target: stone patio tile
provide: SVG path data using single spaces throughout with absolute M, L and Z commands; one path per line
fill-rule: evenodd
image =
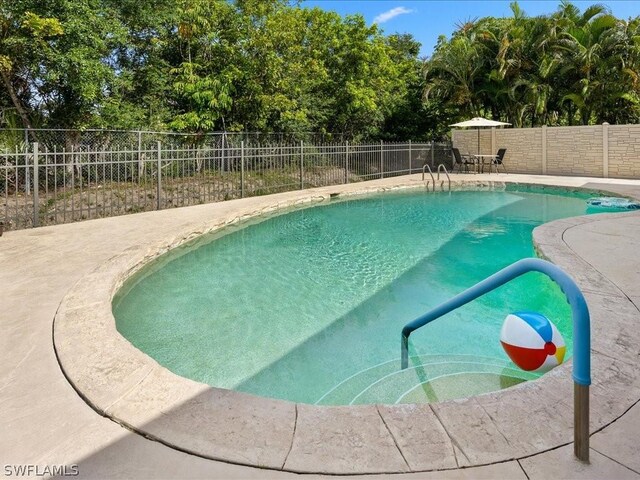
M 91 305 L 106 302 L 110 304 L 114 291 L 114 280 L 123 274 L 137 262 L 131 258 L 130 249 L 129 252 L 115 256 L 100 265 L 77 282 L 70 291 L 66 294 L 62 303 L 61 309 L 68 310 L 74 310 L 78 308 L 85 308 Z
M 544 259 L 552 259 L 553 263 L 570 273 L 570 275 L 582 291 L 605 295 L 624 297 L 624 295 L 613 283 L 580 258 L 565 245 L 549 244 L 535 244 L 536 252 Z
M 46 403 L 39 401 L 34 402 L 33 395 L 25 395 L 8 402 L 2 402 L 1 406 L 3 413 L 0 419 L 0 432 L 13 432 L 10 438 L 5 434 L 0 434 L 0 458 L 3 464 L 24 464 L 28 463 L 37 464 L 35 452 L 49 451 L 53 446 L 70 439 L 78 450 L 77 439 L 81 434 L 83 429 L 74 416 L 78 410 L 77 402 L 69 402 L 61 395 L 57 394 Z M 54 417 L 57 422 L 45 429 L 28 428 L 32 425 L 47 425 Z M 92 416 L 100 418 L 95 412 L 91 411 Z M 89 409 L 86 405 L 80 406 Z
M 98 411 L 103 412 L 114 402 L 145 379 L 157 364 L 143 353 L 136 349 L 116 332 L 110 305 L 103 302 L 88 307 L 69 310 L 60 310 L 56 317 L 54 328 L 56 349 L 60 363 L 70 381 Z
M 591 437 L 591 447 L 595 450 L 613 459 L 631 469 L 640 473 L 640 459 L 638 442 L 636 440 L 640 431 L 640 403 L 639 402 L 619 419 Z
M 583 258 L 589 259 L 589 263 L 603 275 L 614 280 L 617 286 L 630 296 L 640 296 L 640 283 L 638 279 L 640 272 L 640 259 L 637 254 L 638 246 L 637 225 L 640 220 L 640 215 L 633 213 L 618 217 L 614 219 L 605 218 L 599 221 L 588 224 L 575 231 L 569 230 L 565 236 L 565 241 L 571 245 L 573 250 Z
M 452 444 L 446 432 L 428 404 L 404 404 L 402 405 L 379 405 L 378 409 L 386 425 L 393 436 L 405 459 L 413 471 L 428 470 L 437 470 L 457 467 Z
M 591 315 L 591 349 L 621 361 L 636 364 L 640 359 L 640 313 L 634 304 L 625 298 L 605 296 L 585 293 L 585 297 Z
M 356 477 L 359 480 L 389 480 L 393 479 L 402 480 L 526 480 L 527 478 L 524 472 L 516 460 L 477 467 L 473 467 L 458 469 L 405 474 L 396 476 L 382 475 L 368 475 Z
M 592 384 L 590 390 L 591 424 L 591 431 L 596 430 L 618 418 L 632 405 L 640 398 L 640 371 L 637 366 L 608 357 L 594 352 L 592 356 Z
M 84 418 L 84 422 L 74 422 L 76 427 L 67 434 L 68 427 L 61 429 L 62 430 L 54 433 L 58 435 L 57 441 L 51 449 L 45 452 L 39 457 L 30 459 L 32 463 L 40 465 L 52 465 L 63 464 L 66 459 L 73 458 L 78 459 L 90 456 L 102 447 L 102 440 L 107 432 L 110 436 L 113 443 L 117 443 L 128 435 L 137 435 L 132 432 L 126 430 L 116 423 L 107 418 L 95 414 Z M 78 437 L 84 438 L 81 444 L 77 441 Z
M 593 480 L 614 479 L 619 480 L 640 478 L 638 474 L 632 471 L 591 449 L 589 464 L 581 462 L 574 457 L 573 450 L 574 446 L 572 444 L 531 457 L 520 460 L 521 465 L 530 480 L 567 479 Z
M 100 436 L 104 436 L 105 425 L 98 431 L 88 430 L 82 433 L 82 438 L 90 445 L 77 447 L 74 451 L 71 445 L 50 455 L 37 463 L 55 465 L 73 463 L 78 464 L 79 479 L 114 480 L 129 480 L 133 479 L 150 480 L 178 479 L 244 480 L 263 480 L 300 478 L 296 474 L 274 470 L 263 469 L 222 462 L 218 462 L 181 452 L 155 441 L 151 441 L 135 433 L 129 431 L 106 419 L 100 419 L 120 429 L 121 434 L 110 442 L 100 441 Z M 98 424 L 90 427 L 100 428 Z
M 409 467 L 403 458 L 375 405 L 334 407 L 322 407 L 298 404 L 298 415 L 292 448 L 284 466 L 286 470 L 303 473 L 310 472 L 333 474 L 396 473 L 409 471 Z
M 234 391 L 214 388 L 176 376 L 164 368 L 159 367 L 134 389 L 110 408 L 108 414 L 118 420 L 124 420 L 127 425 L 136 430 L 169 445 L 175 445 L 188 452 L 214 459 L 275 469 L 281 469 L 291 445 L 296 415 L 294 403 L 258 397 Z
M 482 395 L 475 398 L 477 402 L 485 411 L 501 434 L 515 451 L 518 457 L 530 455 L 555 447 L 573 440 L 573 406 L 571 394 L 572 386 L 565 375 L 561 378 L 551 376 L 532 382 L 524 382 L 516 387 L 492 394 Z
M 117 270 L 130 268 L 132 264 L 220 225 L 237 222 L 237 218 L 272 210 L 275 206 L 322 199 L 334 192 L 380 191 L 396 189 L 399 183 L 424 186 L 418 175 L 260 197 L 5 233 L 0 240 L 0 278 L 4 288 L 2 323 L 4 336 L 0 336 L 0 450 L 10 462 L 31 463 L 80 464 L 81 478 L 293 478 L 296 474 L 217 462 L 184 453 L 121 427 L 114 421 L 97 415 L 69 385 L 61 373 L 51 343 L 51 320 L 65 294 L 76 285 L 82 287 L 82 302 L 73 308 L 109 309 L 110 299 L 95 301 L 100 278 L 117 262 Z M 156 370 L 140 370 L 136 352 L 123 355 L 124 367 L 94 354 L 90 343 L 117 352 L 133 348 L 121 343 L 95 342 L 95 331 L 115 331 L 111 312 L 109 325 L 90 315 L 84 317 L 95 325 L 72 322 L 74 336 L 87 331 L 87 335 L 61 339 L 73 354 L 81 381 L 97 378 L 97 388 L 87 396 L 118 408 L 136 410 L 131 416 L 152 432 L 169 432 L 172 439 L 191 438 L 204 453 L 230 451 L 241 464 L 266 457 L 284 460 L 293 440 L 295 405 L 284 412 L 274 409 L 273 415 L 262 399 L 260 407 L 230 394 L 200 386 L 194 390 L 184 381 L 155 390 L 146 381 L 162 370 L 146 356 L 144 362 Z M 594 322 L 594 345 L 599 341 L 611 349 L 593 353 L 592 427 L 605 425 L 640 399 L 637 367 L 622 358 L 633 333 L 633 322 L 614 327 L 619 309 L 604 304 Z M 591 265 L 617 285 L 640 307 L 640 270 L 635 266 L 640 215 L 618 214 L 604 218 L 584 217 L 580 226 L 569 229 L 569 246 Z M 551 452 L 522 461 L 531 463 L 532 478 L 623 477 L 630 471 L 596 453 L 597 449 L 623 463 L 635 459 L 637 428 L 635 417 L 627 416 L 592 437 L 592 465 L 585 471 L 573 468 L 571 446 L 562 455 Z M 453 406 L 440 407 L 454 439 L 468 441 L 467 451 L 479 458 L 478 447 L 465 437 L 464 430 L 491 432 L 506 445 L 490 443 L 488 448 L 501 452 L 513 447 L 501 435 L 503 417 L 497 406 L 475 414 L 472 401 L 466 420 Z M 346 434 L 324 450 L 324 463 L 332 462 L 331 452 L 337 452 L 338 462 L 350 463 L 343 450 L 350 449 L 370 460 L 373 466 L 397 463 L 407 469 L 398 450 L 394 458 L 379 417 L 363 415 L 364 428 L 378 435 L 373 453 L 357 443 L 356 431 Z M 453 478 L 522 478 L 524 474 L 515 461 L 479 467 L 368 478 L 428 479 Z M 470 181 L 463 189 L 504 189 L 504 181 L 590 186 L 595 179 L 512 175 L 452 175 L 453 179 Z M 550 397 L 571 398 L 570 371 L 560 367 L 537 382 L 545 383 L 561 372 L 565 380 L 550 390 Z M 585 265 L 572 256 L 559 256 L 561 264 L 583 276 Z M 622 180 L 601 180 L 602 189 L 640 191 L 638 185 L 621 187 Z M 548 469 L 549 475 L 535 475 L 537 466 Z M 345 426 L 327 422 L 334 433 Z M 489 410 L 496 423 L 482 416 Z M 105 391 L 105 381 L 115 390 Z M 241 418 L 232 416 L 244 408 Z M 68 357 L 57 351 L 64 363 Z M 456 446 L 458 458 L 465 458 Z
M 560 219 L 535 227 L 532 233 L 534 244 L 538 245 L 556 245 L 565 244 L 562 238 L 566 230 L 580 224 L 572 219 Z
M 510 443 L 501 433 L 484 409 L 477 403 L 475 399 L 457 400 L 433 404 L 433 409 L 453 443 L 458 464 L 461 467 L 478 465 L 515 459 L 519 449 Z

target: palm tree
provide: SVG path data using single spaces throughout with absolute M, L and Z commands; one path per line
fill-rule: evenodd
M 477 87 L 482 67 L 482 59 L 474 35 L 458 34 L 448 41 L 443 37 L 440 38 L 434 54 L 425 65 L 423 73 L 425 78 L 424 99 L 428 100 L 431 95 L 435 94 L 443 97 L 460 108 L 461 114 L 468 115 L 479 115 L 481 110 L 481 104 L 478 100 Z
M 511 6 L 513 14 L 510 18 L 484 18 L 461 24 L 450 41 L 441 38 L 432 57 L 425 64 L 425 97 L 436 94 L 459 110 L 459 115 L 483 115 L 508 121 L 515 126 L 550 124 L 637 122 L 640 118 L 640 17 L 627 21 L 617 20 L 603 5 L 593 5 L 582 12 L 570 2 L 563 0 L 555 14 L 529 18 L 515 1 Z
M 602 94 L 603 80 L 597 75 L 604 60 L 611 52 L 615 44 L 615 35 L 612 35 L 618 23 L 617 19 L 602 5 L 594 5 L 586 9 L 582 15 L 578 15 L 575 6 L 564 3 L 559 12 L 559 17 L 566 26 L 561 33 L 558 45 L 563 52 L 563 61 L 562 73 L 572 76 L 574 81 L 569 87 L 569 92 L 564 95 L 563 100 L 571 102 L 577 109 L 582 124 L 588 124 L 599 100 L 598 94 Z

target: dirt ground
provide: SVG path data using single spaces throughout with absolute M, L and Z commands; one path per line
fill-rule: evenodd
M 160 196 L 160 208 L 172 208 L 228 200 L 237 198 L 282 192 L 301 188 L 300 170 L 290 171 L 245 172 L 243 183 L 239 172 L 230 172 L 211 174 L 204 173 L 199 175 L 177 178 L 163 177 L 159 191 L 155 178 L 132 182 L 101 181 L 72 187 L 63 185 L 41 189 L 38 193 L 38 218 L 39 226 L 59 224 L 153 210 L 158 209 L 158 192 Z M 11 191 L 6 196 L 0 191 L 0 221 L 4 221 L 4 230 L 29 228 L 34 226 L 34 195 Z M 305 188 L 357 182 L 380 177 L 378 173 L 362 175 L 337 167 L 315 167 L 304 172 L 303 184 Z M 241 186 L 244 182 L 244 192 Z

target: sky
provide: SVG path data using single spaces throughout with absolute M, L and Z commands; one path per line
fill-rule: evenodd
M 449 37 L 457 25 L 473 19 L 488 16 L 500 17 L 512 15 L 509 5 L 512 0 L 400 0 L 396 1 L 380 0 L 304 0 L 302 6 L 316 7 L 337 12 L 342 15 L 353 14 L 362 14 L 368 23 L 377 23 L 386 34 L 399 33 L 411 33 L 422 45 L 421 56 L 430 56 L 438 38 L 442 33 Z M 608 6 L 616 17 L 626 19 L 640 15 L 640 0 L 596 0 L 592 1 L 572 1 L 582 11 L 594 4 L 602 4 Z M 520 0 L 519 4 L 528 16 L 546 15 L 555 11 L 561 0 Z

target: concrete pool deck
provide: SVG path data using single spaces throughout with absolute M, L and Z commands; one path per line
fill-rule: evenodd
M 267 470 L 211 460 L 184 453 L 135 433 L 99 414 L 80 397 L 62 373 L 52 342 L 52 320 L 88 307 L 79 320 L 93 319 L 85 313 L 104 314 L 104 300 L 86 303 L 87 296 L 112 293 L 113 284 L 99 282 L 110 270 L 113 280 L 170 247 L 235 219 L 340 193 L 423 185 L 418 174 L 357 184 L 336 186 L 44 228 L 5 233 L 0 242 L 2 297 L 0 359 L 0 463 L 4 465 L 78 465 L 80 477 L 120 478 L 285 478 L 296 475 L 278 470 L 339 473 L 451 470 L 401 475 L 397 478 L 503 478 L 592 477 L 640 478 L 640 461 L 634 436 L 640 429 L 640 372 L 636 372 L 640 347 L 640 259 L 636 253 L 640 244 L 640 214 L 631 213 L 560 220 L 538 228 L 533 236 L 541 254 L 568 270 L 585 291 L 593 319 L 593 345 L 592 430 L 602 429 L 592 436 L 591 465 L 583 465 L 573 460 L 571 444 L 570 364 L 531 384 L 543 386 L 530 389 L 542 407 L 531 410 L 519 403 L 516 412 L 503 408 L 524 390 L 517 388 L 468 400 L 441 403 L 423 410 L 419 425 L 402 425 L 406 419 L 399 410 L 373 406 L 362 409 L 337 408 L 311 412 L 308 407 L 246 396 L 244 416 L 211 423 L 197 414 L 210 399 L 193 401 L 195 408 L 184 409 L 171 421 L 176 400 L 183 402 L 185 391 L 154 391 L 153 376 L 167 376 L 165 369 L 138 370 L 117 382 L 119 367 L 104 361 L 100 370 L 86 368 L 101 364 L 92 345 L 105 325 L 84 326 L 55 338 L 61 362 L 74 385 L 95 408 L 152 437 L 200 455 L 272 468 Z M 640 198 L 640 181 L 512 175 L 454 175 L 454 181 L 489 187 L 492 182 L 536 183 L 611 191 Z M 424 454 L 425 443 L 418 442 L 434 424 L 442 435 L 431 444 L 445 448 L 430 457 Z M 215 395 L 214 414 L 238 407 L 220 392 Z M 357 410 L 370 429 L 368 435 L 349 424 Z M 196 384 L 186 394 L 192 398 L 209 390 Z M 205 438 L 192 434 L 200 427 L 218 433 Z M 549 385 L 556 394 L 547 398 L 542 394 Z M 127 341 L 106 345 L 114 352 Z M 455 467 L 484 464 L 491 465 L 459 469 Z

